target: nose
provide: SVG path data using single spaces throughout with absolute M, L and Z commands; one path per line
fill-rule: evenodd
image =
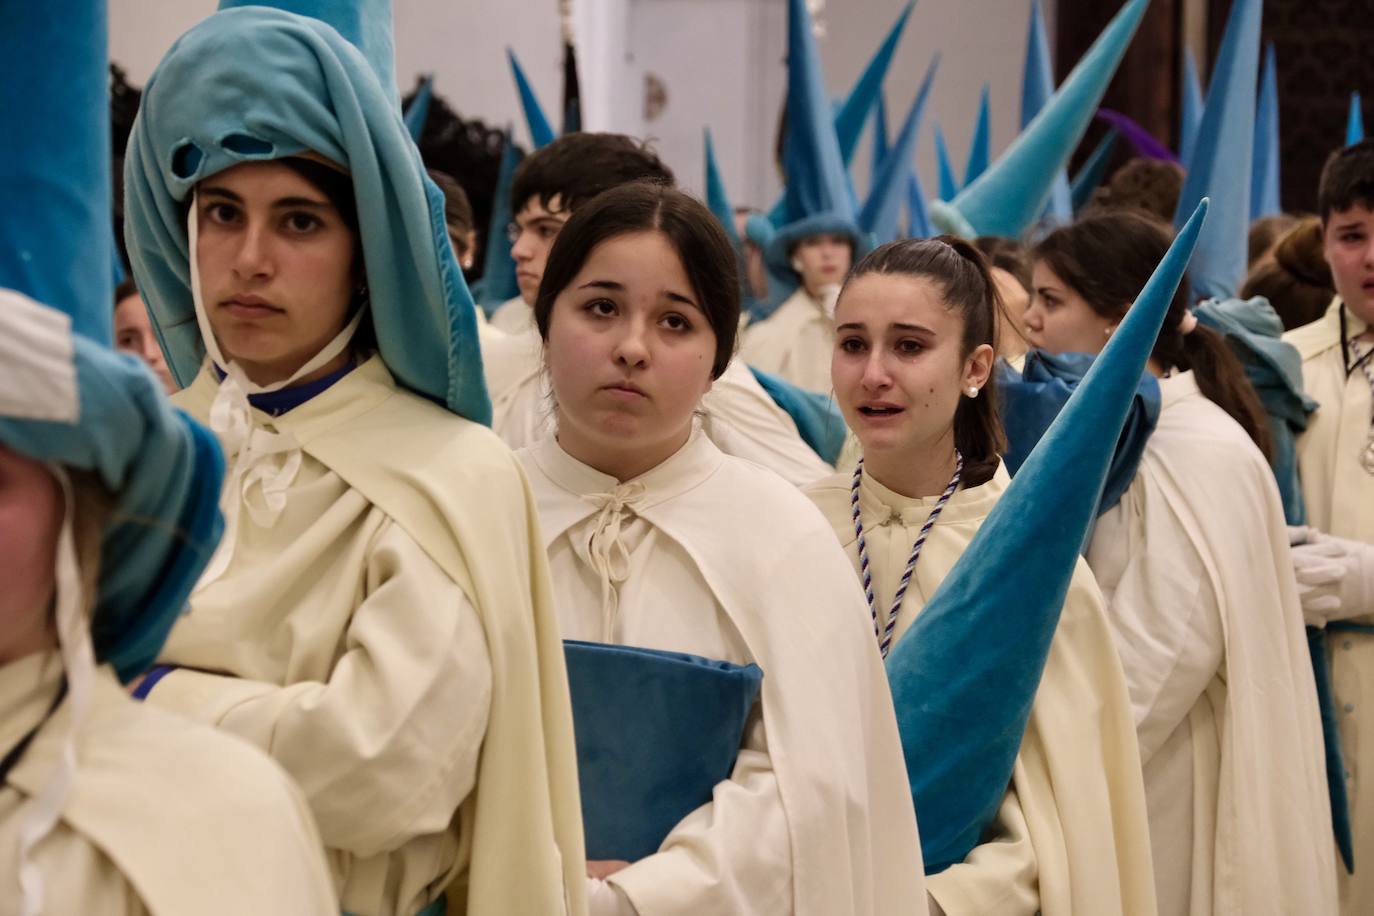
M 511 248 L 511 255 L 514 260 L 518 262 L 522 262 L 530 260 L 533 255 L 532 247 L 530 239 L 532 233 L 522 230 L 518 234 Z
M 1025 329 L 1037 331 L 1041 330 L 1042 324 L 1042 320 L 1038 303 L 1038 299 L 1033 297 L 1022 316 L 1021 323 Z
M 237 249 L 234 256 L 233 269 L 240 279 L 255 279 L 271 276 L 273 266 L 271 241 L 269 228 L 263 223 L 250 219 L 239 237 Z
M 649 365 L 650 351 L 648 338 L 649 330 L 642 318 L 621 322 L 621 329 L 615 344 L 614 357 L 618 365 L 628 368 L 644 368 Z
M 892 380 L 883 359 L 883 354 L 875 348 L 869 355 L 865 362 L 861 382 L 864 389 L 871 392 L 879 392 L 891 387 Z

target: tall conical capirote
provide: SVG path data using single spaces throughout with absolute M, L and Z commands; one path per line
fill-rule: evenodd
M 1032 0 L 1023 78 L 1019 127 L 1024 130 L 1049 100 L 1055 89 L 1052 59 L 1049 50 L 1048 38 L 1039 0 Z M 1071 190 L 1066 169 L 1060 169 L 1054 179 L 1049 200 L 1042 216 L 1057 224 L 1068 223 L 1072 218 L 1073 212 Z
M 404 120 L 408 131 L 414 141 L 419 144 L 428 115 L 432 96 L 433 76 L 427 74 L 422 78 L 414 96 L 404 111 Z
M 871 147 L 870 190 L 871 195 L 873 185 L 891 149 L 888 127 L 886 105 L 884 96 L 880 94 L 875 108 Z
M 1247 264 L 1247 238 L 1250 220 L 1252 151 L 1255 140 L 1256 86 L 1259 67 L 1261 0 L 1233 0 L 1209 86 L 1203 117 L 1175 215 L 1175 228 L 1182 226 L 1203 196 L 1211 200 L 1210 214 L 1187 273 L 1195 298 L 1229 298 L 1235 294 L 1245 275 Z
M 1271 41 L 1266 47 L 1257 106 L 1253 155 L 1250 217 L 1252 221 L 1263 217 L 1282 213 L 1280 197 L 1280 128 L 1275 49 Z
M 990 86 L 985 82 L 980 97 L 979 106 L 965 167 L 963 186 L 967 186 L 987 171 L 990 161 Z
M 507 48 L 507 55 L 525 117 L 533 148 L 537 150 L 550 143 L 557 137 L 528 79 L 513 50 Z
M 941 230 L 968 237 L 987 235 L 1019 237 L 1036 221 L 1046 205 L 1056 173 L 1064 167 L 1084 134 L 1148 6 L 1149 0 L 1128 0 L 1033 121 L 978 180 L 964 187 L 953 199 L 932 203 L 931 216 Z
M 1361 142 L 1365 136 L 1365 132 L 1363 120 L 1361 95 L 1358 90 L 1351 93 L 1349 105 L 1345 138 L 1345 145 L 1349 146 Z
M 735 226 L 734 209 L 730 201 L 719 167 L 715 152 L 711 131 L 708 127 L 703 132 L 705 171 L 706 200 L 708 207 L 718 220 L 739 256 L 742 251 L 742 244 Z
M 400 97 L 396 84 L 394 46 L 392 0 L 219 0 L 218 9 L 223 10 L 245 7 L 270 7 L 321 21 L 331 26 L 346 40 L 361 52 L 367 60 L 383 89 L 399 109 Z
M 0 44 L 7 46 L 5 88 L 0 91 L 0 123 L 5 126 L 6 138 L 0 168 L 0 288 L 15 290 L 70 316 L 74 331 L 99 343 L 112 344 L 113 271 L 109 268 L 89 269 L 93 253 L 111 252 L 110 132 L 107 95 L 106 3 L 78 2 L 60 16 L 40 4 L 10 4 L 0 8 Z
M 915 5 L 915 0 L 909 0 L 903 7 L 895 22 L 834 115 L 834 125 L 842 160 L 847 167 L 851 163 L 868 117 L 876 108 L 882 95 L 883 85 L 896 49 Z
M 1186 167 L 1191 158 L 1201 122 L 1204 104 L 1204 97 L 1195 58 L 1191 49 L 1185 49 L 1183 56 L 1183 74 L 1180 92 L 1179 159 Z
M 907 180 L 908 212 L 908 236 L 914 238 L 932 238 L 936 233 L 929 216 L 928 199 L 914 165 L 909 168 Z
M 218 505 L 224 462 L 213 435 L 169 404 L 158 381 L 142 364 L 112 350 L 112 273 L 100 256 L 113 254 L 110 214 L 111 175 L 106 0 L 70 0 L 57 9 L 42 3 L 0 3 L 0 58 L 5 61 L 6 85 L 0 92 L 0 121 L 7 133 L 0 161 L 0 335 L 0 444 L 23 456 L 97 478 L 112 503 L 100 533 L 99 575 L 93 594 L 78 596 L 90 609 L 90 636 L 97 663 L 109 663 L 125 682 L 148 670 L 217 545 L 222 525 Z M 79 636 L 60 615 L 52 620 L 69 658 Z
M 940 191 L 941 199 L 951 199 L 959 193 L 959 182 L 954 170 L 942 129 L 937 122 L 934 126 L 934 139 L 937 163 L 938 185 Z
M 988 516 L 956 564 L 889 655 L 886 663 L 912 792 L 920 819 L 922 845 L 927 874 L 963 860 L 992 822 L 1005 794 L 1069 585 L 1091 526 L 1118 436 L 1208 210 L 1205 200 L 1169 249 L 1104 350 Z
M 930 64 L 897 138 L 874 180 L 870 194 L 859 214 L 859 227 L 874 237 L 876 244 L 890 242 L 900 237 L 900 214 L 906 198 L 920 124 L 939 62 L 938 55 Z
M 1081 210 L 1089 201 L 1106 176 L 1119 135 L 1115 128 L 1111 128 L 1102 138 L 1072 180 L 1071 185 L 1072 204 L 1075 212 Z
M 482 277 L 474 287 L 474 296 L 478 304 L 489 312 L 519 294 L 519 290 L 508 230 L 513 218 L 511 193 L 514 173 L 520 161 L 520 152 L 514 144 L 511 127 L 506 127 L 493 204 L 486 237 Z

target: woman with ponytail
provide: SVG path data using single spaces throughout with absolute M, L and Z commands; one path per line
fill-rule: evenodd
M 838 296 L 831 373 L 836 399 L 862 450 L 862 460 L 804 490 L 825 515 L 866 590 L 877 647 L 885 657 L 904 638 L 983 526 L 1009 484 L 993 369 L 1000 304 L 997 285 L 984 258 L 969 241 L 944 238 L 900 241 L 880 247 L 860 261 Z M 1144 799 L 1130 701 L 1102 603 L 1085 562 L 1079 561 L 1067 591 L 1006 792 L 993 823 L 971 851 L 952 862 L 931 848 L 926 860 L 932 914 L 1154 914 Z M 923 829 L 923 849 L 933 841 L 936 824 Z
M 1099 517 L 1086 555 L 1107 600 L 1135 711 L 1148 806 L 1160 914 L 1229 912 L 1333 912 L 1335 899 L 1331 828 L 1316 698 L 1291 563 L 1280 496 L 1267 460 L 1271 442 L 1260 401 L 1224 340 L 1193 317 L 1185 284 L 1174 298 L 1147 369 L 1159 379 L 1162 407 L 1134 478 L 1118 503 Z M 1034 250 L 1034 297 L 1025 319 L 1032 344 L 1050 351 L 1099 353 L 1171 241 L 1169 230 L 1146 216 L 1123 212 L 1093 216 L 1049 234 Z

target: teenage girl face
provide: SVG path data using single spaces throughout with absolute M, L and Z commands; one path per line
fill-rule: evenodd
M 1034 293 L 1023 319 L 1028 341 L 1033 346 L 1052 353 L 1075 352 L 1097 354 L 1104 348 L 1117 322 L 1100 316 L 1079 293 L 1058 277 L 1045 261 L 1039 260 L 1034 263 L 1033 278 Z
M 939 287 L 928 278 L 905 275 L 871 273 L 849 280 L 838 301 L 836 311 L 836 343 L 832 358 L 832 383 L 846 423 L 859 439 L 866 455 L 884 451 L 908 452 L 917 458 L 952 438 L 954 417 L 960 399 L 971 385 L 982 389 L 989 377 L 995 357 L 991 346 L 984 343 L 965 356 L 961 353 L 964 322 L 959 310 L 948 306 Z
M 842 235 L 821 234 L 802 239 L 796 246 L 792 254 L 793 267 L 801 275 L 803 285 L 809 294 L 816 298 L 824 287 L 842 284 L 850 268 L 852 261 L 852 249 L 850 240 Z
M 50 607 L 54 593 L 56 546 L 63 519 L 63 498 L 56 480 L 44 465 L 0 445 L 0 581 L 6 584 L 0 591 L 0 666 L 51 644 L 53 640 Z
M 597 244 L 576 276 L 557 296 L 552 307 L 545 353 L 557 406 L 559 444 L 573 457 L 623 480 L 649 470 L 676 452 L 689 438 L 693 416 L 702 396 L 709 391 L 717 341 L 676 250 L 660 231 L 643 231 L 613 237 Z
M 1323 228 L 1323 253 L 1331 268 L 1336 291 L 1348 308 L 1369 325 L 1374 325 L 1374 212 L 1360 203 L 1347 210 L 1332 212 Z
M 284 164 L 268 161 L 240 164 L 208 178 L 197 187 L 198 244 L 196 252 L 203 302 L 212 328 L 226 358 L 239 364 L 256 384 L 286 380 L 327 345 L 345 326 L 361 272 L 355 269 L 356 236 L 324 193 Z
M 171 376 L 151 325 L 145 304 L 136 292 L 116 303 L 114 318 L 114 343 L 117 350 L 128 353 L 144 361 L 157 376 L 168 394 L 174 393 L 178 390 Z

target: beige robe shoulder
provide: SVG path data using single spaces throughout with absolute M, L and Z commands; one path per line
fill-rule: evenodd
M 730 780 L 718 785 L 713 801 L 687 816 L 664 841 L 660 851 L 611 877 L 643 916 L 674 914 L 838 916 L 922 913 L 925 903 L 919 845 L 891 702 L 858 587 L 816 512 L 796 490 L 769 471 L 723 454 L 699 432 L 677 454 L 650 472 L 623 484 L 575 460 L 551 438 L 521 453 L 536 495 L 566 636 L 680 651 L 759 666 L 764 673 L 761 695 Z
M 574 912 L 582 912 L 583 857 L 570 712 L 562 655 L 532 503 L 519 464 L 489 431 L 398 388 L 376 356 L 320 395 L 278 418 L 254 412 L 254 424 L 299 446 L 302 459 L 274 518 L 259 519 L 268 504 L 259 488 L 246 487 L 229 565 L 221 577 L 201 583 L 158 661 L 178 667 L 154 686 L 147 700 L 234 732 L 265 748 L 300 783 L 319 824 L 347 912 L 409 915 L 445 892 L 454 913 L 562 912 L 568 894 Z M 204 418 L 216 390 L 213 377 L 204 372 L 178 399 L 193 414 Z
M 254 913 L 330 916 L 339 912 L 316 829 L 300 793 L 276 764 L 241 740 L 130 701 L 108 668 L 98 669 L 91 706 L 77 738 L 75 776 L 57 826 L 31 853 L 43 878 L 45 913 L 111 916 Z M 19 835 L 33 798 L 46 788 L 71 733 L 70 702 L 64 702 L 47 719 L 62 678 L 61 660 L 55 652 L 34 655 L 0 667 L 0 754 L 7 753 L 36 726 L 34 737 L 0 792 L 0 912 L 15 913 L 21 898 L 18 876 Z
M 1320 719 L 1278 491 L 1269 465 L 1238 424 L 1201 393 L 1191 372 L 1161 380 L 1162 410 L 1135 477 L 1119 503 L 1100 518 L 1087 557 L 1105 593 L 1132 695 L 1146 781 L 1161 914 L 1335 912 L 1335 868 Z
M 928 890 L 949 916 L 984 914 L 1154 914 L 1155 906 L 1145 800 L 1129 698 L 1098 590 L 1085 563 L 1079 562 L 1068 591 L 1004 804 L 988 837 L 961 863 L 927 879 Z M 1009 482 L 1001 467 L 992 481 L 956 492 L 928 535 L 896 623 L 895 638 L 900 640 L 967 547 Z M 860 487 L 860 508 L 877 605 L 886 619 L 915 540 L 937 500 L 904 498 L 865 474 Z M 859 566 L 851 508 L 851 472 L 841 472 L 805 490 L 829 520 L 856 574 Z
M 491 326 L 504 333 L 514 335 L 529 331 L 533 326 L 533 308 L 527 304 L 521 296 L 517 295 L 503 303 L 492 313 L 488 322 Z
M 1360 460 L 1371 441 L 1371 387 L 1362 370 L 1347 374 L 1341 339 L 1342 302 L 1337 298 L 1322 318 L 1283 336 L 1302 354 L 1304 388 L 1320 405 L 1297 443 L 1300 478 L 1309 524 L 1329 534 L 1374 544 L 1374 473 L 1365 470 Z M 1341 737 L 1356 862 L 1374 862 L 1374 738 L 1374 634 L 1333 631 L 1328 641 L 1334 697 Z M 1363 916 L 1374 911 L 1374 869 L 1364 868 L 1349 876 L 1342 867 L 1339 874 L 1341 912 L 1347 916 Z M 1345 308 L 1346 335 L 1352 340 L 1369 330 L 1366 324 Z M 1357 625 L 1374 625 L 1373 607 L 1351 620 Z
M 816 392 L 825 393 L 831 390 L 831 359 L 834 348 L 833 320 L 825 311 L 821 304 L 801 287 L 786 300 L 766 319 L 748 326 L 744 331 L 739 357 L 749 365 L 781 377 L 795 385 Z

